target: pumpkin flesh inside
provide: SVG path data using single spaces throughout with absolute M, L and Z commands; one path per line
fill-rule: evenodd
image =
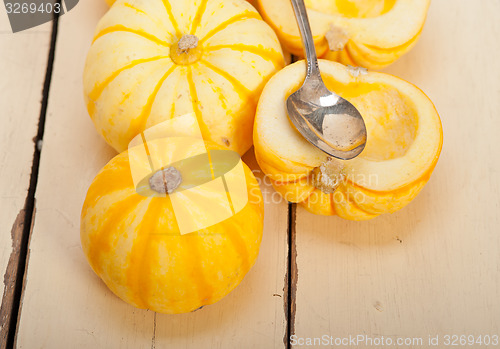
M 339 91 L 338 94 L 353 104 L 360 112 L 364 119 L 367 131 L 367 143 L 359 158 L 374 162 L 381 162 L 403 157 L 411 146 L 415 139 L 418 127 L 418 117 L 412 101 L 392 86 L 382 83 L 366 83 L 359 81 L 344 84 L 329 76 L 323 76 L 324 84 L 332 91 Z M 349 168 L 350 161 L 332 159 L 328 161 L 342 163 L 342 169 Z M 339 173 L 330 173 L 333 183 Z M 296 86 L 289 95 L 296 91 L 301 86 Z M 314 169 L 325 165 L 326 161 Z M 374 178 L 377 176 L 368 176 L 368 178 Z M 341 168 L 337 164 L 336 168 Z
M 365 159 L 375 161 L 384 161 L 403 156 L 411 145 L 415 138 L 418 125 L 418 120 L 415 109 L 411 100 L 389 85 L 381 83 L 369 83 L 355 82 L 347 84 L 342 84 L 330 77 L 326 77 L 324 82 L 331 91 L 338 91 L 341 96 L 351 102 L 360 112 L 364 119 L 367 128 L 368 140 L 365 149 L 359 156 Z
M 339 15 L 350 18 L 370 18 L 382 15 L 390 11 L 396 3 L 396 0 L 334 0 L 336 1 L 328 0 L 305 0 L 306 7 L 319 12 Z

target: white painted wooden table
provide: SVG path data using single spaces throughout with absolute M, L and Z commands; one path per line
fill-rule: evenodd
M 94 131 L 83 102 L 81 78 L 85 56 L 96 24 L 107 8 L 102 0 L 85 0 L 59 20 L 47 107 L 41 104 L 51 41 L 52 23 L 16 34 L 10 33 L 5 11 L 0 7 L 0 183 L 0 272 L 5 278 L 0 319 L 0 347 L 46 348 L 287 348 L 291 334 L 296 347 L 308 338 L 327 336 L 341 339 L 360 335 L 373 340 L 388 338 L 399 348 L 434 348 L 428 338 L 439 336 L 439 347 L 445 347 L 445 335 L 500 335 L 500 67 L 498 61 L 500 54 L 500 0 L 433 0 L 422 38 L 413 51 L 386 70 L 416 84 L 432 98 L 441 116 L 444 129 L 444 144 L 441 159 L 428 185 L 412 204 L 401 211 L 366 222 L 350 222 L 334 217 L 316 217 L 293 205 L 271 203 L 272 188 L 262 187 L 267 199 L 264 237 L 258 261 L 239 287 L 219 303 L 190 314 L 164 315 L 133 308 L 115 297 L 92 272 L 83 255 L 79 240 L 79 215 L 86 191 L 96 173 L 115 154 Z M 43 134 L 39 169 L 33 138 Z M 396 345 L 398 338 L 422 339 L 422 344 Z M 391 347 L 360 342 L 355 348 Z M 252 154 L 247 154 L 245 160 L 257 170 Z M 39 118 L 46 113 L 46 121 L 38 128 Z M 496 347 L 476 344 L 468 348 Z M 23 252 L 23 240 L 29 250 Z

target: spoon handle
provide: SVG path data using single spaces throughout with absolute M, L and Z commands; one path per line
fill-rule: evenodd
M 303 0 L 291 0 L 298 25 L 300 30 L 304 48 L 307 64 L 307 74 L 306 78 L 313 76 L 313 77 L 321 79 L 317 57 L 310 25 L 305 5 Z

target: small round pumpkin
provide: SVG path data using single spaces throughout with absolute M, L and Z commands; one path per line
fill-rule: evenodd
M 81 221 L 81 239 L 83 250 L 91 266 L 96 273 L 115 294 L 125 301 L 139 308 L 144 308 L 163 313 L 186 313 L 220 300 L 240 283 L 257 258 L 263 230 L 263 200 L 257 181 L 247 166 L 240 161 L 246 184 L 242 188 L 249 195 L 246 204 L 226 219 L 202 229 L 184 234 L 179 227 L 184 223 L 204 223 L 206 216 L 202 210 L 197 210 L 193 205 L 175 206 L 189 201 L 188 195 L 178 191 L 189 177 L 197 176 L 195 168 L 200 161 L 187 161 L 191 166 L 188 174 L 169 166 L 152 173 L 148 180 L 137 186 L 133 178 L 131 149 L 116 156 L 98 174 L 89 188 L 82 210 Z M 170 163 L 174 157 L 187 159 L 199 153 L 195 143 L 183 142 L 184 146 L 171 145 L 166 153 L 153 142 L 148 147 L 150 154 L 159 154 L 166 163 Z M 227 197 L 224 191 L 224 200 L 213 199 L 213 192 L 194 188 L 191 194 L 200 202 L 207 204 L 213 209 L 227 205 Z M 214 151 L 228 151 L 217 145 L 206 143 L 212 157 Z M 192 215 L 184 222 L 179 222 L 187 214 Z M 178 195 L 175 203 L 173 195 Z M 149 192 L 156 195 L 144 195 Z
M 273 30 L 265 23 L 252 5 L 242 0 L 140 0 L 132 1 L 118 0 L 99 22 L 93 42 L 88 54 L 84 71 L 84 95 L 88 111 L 98 131 L 110 145 L 120 152 L 126 149 L 130 140 L 142 131 L 158 123 L 192 112 L 196 113 L 204 138 L 242 154 L 252 146 L 252 128 L 257 102 L 264 85 L 272 75 L 285 65 L 280 43 Z
M 352 220 L 371 219 L 381 214 L 393 212 L 407 205 L 421 190 L 429 178 L 438 160 L 442 145 L 442 129 L 440 119 L 432 103 L 424 93 L 413 85 L 391 75 L 346 67 L 338 63 L 320 59 L 320 67 L 326 86 L 351 102 L 361 113 L 366 123 L 367 133 L 366 147 L 358 157 L 345 161 L 332 158 L 307 142 L 293 126 L 287 116 L 285 105 L 286 98 L 299 88 L 305 77 L 305 63 L 301 61 L 288 66 L 273 77 L 264 90 L 257 110 L 254 132 L 254 144 L 257 161 L 264 173 L 269 176 L 275 189 L 288 201 L 299 203 L 308 210 L 316 214 L 335 215 Z
M 425 22 L 430 0 L 305 0 L 318 57 L 340 62 L 347 65 L 360 66 L 372 69 L 381 69 L 394 62 L 413 47 L 417 42 Z M 290 0 L 258 0 L 256 5 L 263 17 L 275 30 L 283 45 L 292 54 L 303 57 L 303 48 Z

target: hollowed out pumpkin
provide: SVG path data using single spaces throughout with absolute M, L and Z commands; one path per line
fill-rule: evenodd
M 371 69 L 380 69 L 392 63 L 413 47 L 416 43 L 419 37 L 425 21 L 430 0 L 305 0 L 318 57 L 338 61 L 342 63 L 357 66 L 361 66 Z M 284 46 L 291 53 L 299 56 L 303 56 L 302 44 L 290 0 L 256 0 L 256 5 L 263 17 L 275 30 Z
M 270 178 L 275 189 L 291 202 L 297 202 L 313 213 L 339 216 L 347 219 L 358 220 L 370 219 L 384 213 L 393 212 L 407 205 L 420 191 L 428 180 L 437 162 L 442 144 L 442 131 L 440 119 L 432 103 L 424 93 L 413 85 L 391 75 L 372 72 L 364 74 L 335 62 L 320 60 L 321 73 L 328 88 L 338 92 L 358 109 L 364 117 L 368 134 L 366 148 L 357 158 L 346 161 L 332 159 L 306 141 L 293 126 L 286 115 L 285 99 L 299 88 L 305 77 L 305 66 L 303 61 L 288 66 L 272 78 L 264 90 L 257 111 L 254 133 L 254 142 L 256 157 L 261 168 Z

